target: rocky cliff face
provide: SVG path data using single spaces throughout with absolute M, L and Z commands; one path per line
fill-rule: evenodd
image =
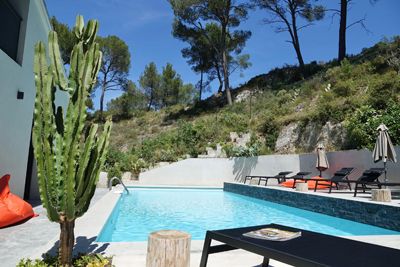
M 339 150 L 343 148 L 346 138 L 346 133 L 342 123 L 335 124 L 328 121 L 324 126 L 315 122 L 310 122 L 305 125 L 303 125 L 296 122 L 283 127 L 276 142 L 275 148 L 275 152 L 284 154 L 288 153 L 305 152 L 310 152 L 314 151 L 318 143 L 322 143 L 328 150 Z

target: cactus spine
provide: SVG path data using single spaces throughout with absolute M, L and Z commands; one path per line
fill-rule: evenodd
M 43 42 L 36 43 L 35 52 L 34 67 L 36 91 L 33 133 L 33 143 L 38 172 L 40 197 L 50 220 L 59 223 L 61 227 L 59 257 L 61 266 L 69 266 L 72 262 L 72 250 L 74 243 L 74 227 L 75 219 L 81 216 L 87 211 L 97 183 L 100 170 L 104 163 L 107 150 L 112 121 L 107 121 L 101 134 L 97 134 L 98 124 L 85 125 L 87 104 L 85 104 L 91 90 L 95 84 L 98 72 L 101 66 L 102 55 L 98 45 L 95 41 L 98 28 L 98 22 L 91 19 L 85 27 L 82 15 L 77 17 L 74 32 L 76 36 L 76 43 L 71 54 L 71 59 L 68 78 L 66 77 L 60 54 L 57 35 L 54 31 L 49 32 L 48 43 L 48 56 Z M 65 116 L 62 107 L 55 105 L 55 93 L 57 89 L 67 92 L 69 99 L 67 110 Z

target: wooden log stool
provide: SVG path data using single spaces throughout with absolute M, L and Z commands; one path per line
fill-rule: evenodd
M 391 202 L 391 193 L 390 189 L 372 189 L 371 192 L 371 197 L 372 201 L 385 202 Z
M 296 191 L 305 192 L 309 191 L 308 190 L 308 184 L 305 182 L 300 182 L 296 183 Z
M 191 238 L 190 234 L 184 232 L 173 230 L 160 230 L 162 231 L 157 231 L 150 234 L 148 240 L 146 267 L 190 267 L 190 242 Z

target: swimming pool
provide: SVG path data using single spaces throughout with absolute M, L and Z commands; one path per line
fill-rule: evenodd
M 173 229 L 185 231 L 191 234 L 194 241 L 204 239 L 206 230 L 231 228 L 272 223 L 280 224 L 332 235 L 342 236 L 361 235 L 385 235 L 400 234 L 399 232 L 326 215 L 249 197 L 224 191 L 220 189 L 202 189 L 152 188 L 130 188 L 130 194 L 121 196 L 97 239 L 98 242 L 127 242 L 146 241 L 149 233 L 163 229 Z

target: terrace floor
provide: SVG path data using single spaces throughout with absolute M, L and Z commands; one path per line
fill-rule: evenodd
M 113 264 L 118 267 L 131 266 L 145 266 L 146 258 L 147 242 L 131 242 L 101 243 L 95 242 L 95 240 L 112 210 L 120 195 L 120 189 L 114 190 L 110 192 L 105 189 L 97 189 L 92 205 L 88 212 L 76 222 L 75 234 L 77 242 L 76 251 L 83 251 L 99 253 L 104 253 L 108 255 L 114 255 Z M 49 222 L 45 215 L 45 211 L 40 205 L 35 207 L 35 212 L 41 216 L 33 218 L 27 222 L 16 226 L 3 229 L 0 229 L 0 241 L 2 245 L 0 249 L 1 266 L 7 267 L 15 266 L 19 259 L 24 257 L 39 258 L 43 252 L 50 251 L 54 252 L 58 238 L 58 224 Z M 209 257 L 209 267 L 222 267 L 226 266 L 239 267 L 250 266 L 254 267 L 259 265 L 262 261 L 262 257 L 242 250 L 237 250 L 228 252 L 215 254 Z M 348 238 L 395 248 L 400 249 L 400 235 L 380 236 L 353 236 Z M 322 191 L 316 192 L 309 191 L 307 194 L 316 194 L 328 197 L 339 198 L 348 198 L 359 201 L 371 201 L 368 194 L 360 194 L 357 198 L 353 198 L 352 194 L 348 191 L 341 191 L 328 194 Z M 203 242 L 195 240 L 191 244 L 191 266 L 199 266 Z M 271 260 L 269 266 L 288 266 L 288 265 L 275 261 Z M 395 199 L 390 203 L 383 203 L 383 205 L 400 205 L 400 199 Z M 292 190 L 294 189 L 272 186 L 268 186 L 277 190 Z
M 20 259 L 30 257 L 35 250 L 44 246 L 48 243 L 48 241 L 59 235 L 59 224 L 50 222 L 47 217 L 46 211 L 40 203 L 40 201 L 31 201 L 31 203 L 34 208 L 34 212 L 39 215 L 23 223 L 6 228 L 0 229 L 0 266 L 9 267 L 16 266 Z M 97 189 L 95 194 L 91 202 L 91 207 L 109 191 L 106 189 Z

